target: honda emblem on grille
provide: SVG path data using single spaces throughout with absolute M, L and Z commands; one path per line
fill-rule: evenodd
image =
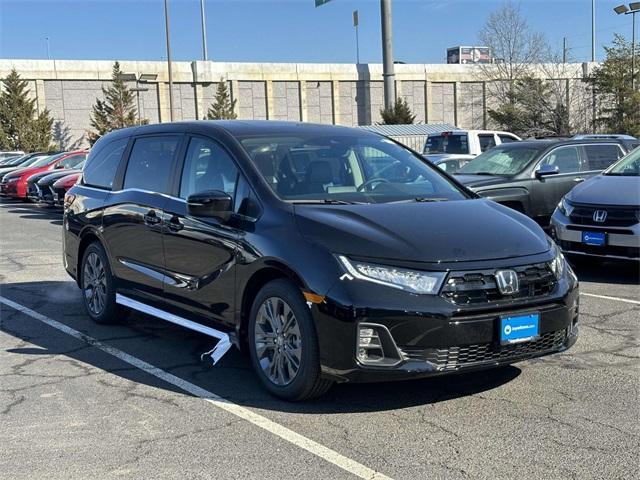
M 501 294 L 506 295 L 510 295 L 518 292 L 519 288 L 519 282 L 517 273 L 513 270 L 497 270 L 495 273 L 496 282 L 499 290 Z
M 607 211 L 603 210 L 596 210 L 593 215 L 593 221 L 601 223 L 605 222 L 607 215 Z

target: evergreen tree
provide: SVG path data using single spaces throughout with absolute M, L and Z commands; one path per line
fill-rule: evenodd
M 29 151 L 48 150 L 51 144 L 53 120 L 47 108 L 38 114 L 35 104 L 35 99 L 29 97 L 28 82 L 21 79 L 14 68 L 3 82 L 3 87 L 0 93 L 0 149 Z
M 616 35 L 612 47 L 605 47 L 606 55 L 605 61 L 595 69 L 589 80 L 594 89 L 598 102 L 599 108 L 596 123 L 605 128 L 607 132 L 613 133 L 628 134 L 636 136 L 640 136 L 640 74 L 637 68 L 635 74 L 635 88 L 632 88 L 631 46 L 621 35 Z M 640 48 L 636 52 L 636 57 L 640 57 Z
M 392 108 L 384 108 L 379 111 L 384 124 L 390 125 L 391 124 L 413 124 L 416 116 L 412 112 L 406 100 L 401 98 L 397 98 Z
M 91 145 L 92 145 L 103 135 L 113 130 L 148 123 L 147 119 L 139 120 L 137 111 L 135 95 L 127 86 L 121 77 L 122 73 L 119 62 L 115 62 L 112 72 L 112 84 L 106 88 L 102 88 L 104 100 L 98 99 L 92 109 L 91 118 L 91 127 L 95 130 L 88 133 L 88 139 Z
M 221 78 L 218 84 L 216 95 L 214 101 L 208 110 L 206 118 L 210 120 L 233 119 L 238 118 L 234 111 L 237 100 L 231 100 L 226 81 Z

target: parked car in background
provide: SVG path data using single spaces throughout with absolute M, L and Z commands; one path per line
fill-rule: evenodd
M 423 151 L 423 156 L 433 163 L 437 163 L 444 159 L 453 157 L 462 158 L 469 160 L 474 158 L 492 147 L 505 143 L 510 143 L 520 141 L 520 137 L 507 132 L 482 130 L 453 130 L 428 135 L 425 144 Z
M 0 193 L 7 196 L 28 201 L 27 192 L 27 179 L 32 175 L 43 171 L 47 171 L 57 169 L 73 168 L 87 157 L 87 151 L 75 151 L 73 152 L 66 152 L 56 155 L 49 156 L 38 161 L 25 168 L 21 168 L 3 176 L 0 182 Z
M 544 140 L 535 140 L 499 145 L 479 156 L 465 165 L 455 174 L 457 179 L 480 195 L 515 209 L 528 215 L 544 226 L 548 225 L 550 217 L 561 198 L 577 184 L 597 174 L 617 161 L 628 152 L 622 140 L 576 140 L 566 141 Z
M 58 179 L 51 185 L 50 189 L 52 193 L 52 204 L 55 206 L 62 207 L 64 204 L 64 199 L 67 192 L 75 185 L 82 174 L 81 172 L 70 174 Z M 48 202 L 48 200 L 44 200 Z
M 635 137 L 629 135 L 623 134 L 578 134 L 571 139 L 580 140 L 590 139 L 593 140 L 602 140 L 611 139 L 620 140 L 624 143 L 627 150 L 630 151 L 639 146 L 640 146 L 640 140 Z
M 98 323 L 114 322 L 130 308 L 220 339 L 209 355 L 216 362 L 231 345 L 248 349 L 256 376 L 272 394 L 292 401 L 322 395 L 335 382 L 404 379 L 491 368 L 566 350 L 575 343 L 578 333 L 578 281 L 556 246 L 538 225 L 526 216 L 468 192 L 419 155 L 385 137 L 357 129 L 329 125 L 245 120 L 235 121 L 167 123 L 118 130 L 102 136 L 93 147 L 79 183 L 66 193 L 63 226 L 63 266 L 77 281 L 88 316 Z
M 25 152 L 23 151 L 0 151 L 0 161 L 2 161 L 8 158 L 13 158 L 21 156 L 25 154 Z
M 36 173 L 27 178 L 27 197 L 32 201 L 37 202 L 42 200 L 43 196 L 42 185 L 50 186 L 56 180 L 70 174 L 80 172 L 84 164 L 85 160 L 82 161 L 70 168 L 58 168 L 53 171 L 47 170 Z M 41 180 L 47 177 L 47 182 L 41 184 Z M 52 192 L 47 188 L 46 192 L 50 197 Z
M 16 158 L 8 158 L 4 164 L 0 166 L 0 180 L 6 174 L 19 169 L 27 167 L 44 158 L 53 154 L 54 153 L 39 152 L 27 154 Z
M 600 174 L 573 188 L 561 201 L 551 218 L 551 233 L 565 253 L 575 256 L 582 256 L 640 261 L 640 256 L 640 147 Z
M 38 178 L 35 187 L 31 187 L 31 192 L 35 191 L 34 200 L 49 205 L 61 205 L 65 193 L 75 182 L 71 183 L 68 188 L 61 192 L 56 192 L 53 185 L 59 180 L 68 177 L 73 177 L 77 179 L 82 170 L 85 162 L 83 161 L 74 168 L 72 169 L 67 169 L 51 172 L 46 172 L 46 174 Z M 66 185 L 67 181 L 62 183 Z M 60 203 L 56 201 L 60 199 Z

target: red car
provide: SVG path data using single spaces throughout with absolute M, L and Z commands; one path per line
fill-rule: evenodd
M 81 173 L 73 173 L 56 180 L 53 184 L 51 188 L 53 192 L 53 201 L 54 205 L 58 206 L 62 206 L 64 202 L 64 198 L 67 191 L 74 185 L 75 185 L 78 179 L 81 175 Z
M 49 170 L 73 168 L 85 159 L 87 155 L 87 151 L 82 150 L 80 151 L 67 152 L 43 158 L 29 167 L 13 171 L 5 175 L 0 182 L 0 193 L 13 198 L 18 198 L 27 201 L 27 179 L 34 174 Z

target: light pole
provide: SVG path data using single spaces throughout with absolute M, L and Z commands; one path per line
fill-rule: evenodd
M 49 60 L 51 59 L 50 52 L 50 40 L 49 36 L 46 36 L 45 39 L 46 43 L 47 59 Z
M 640 12 L 640 2 L 631 2 L 628 7 L 624 4 L 614 8 L 615 13 L 619 14 L 632 15 L 632 64 L 631 77 L 632 91 L 635 91 L 635 24 L 635 14 Z
M 153 81 L 157 79 L 157 74 L 142 74 L 138 75 L 134 73 L 122 73 L 117 77 L 123 81 L 136 81 L 136 88 L 130 88 L 129 90 L 136 93 L 137 106 L 137 110 L 138 124 L 141 124 L 140 92 L 148 91 L 149 88 L 139 86 L 140 81 L 145 84 L 149 81 Z
M 174 119 L 173 91 L 172 69 L 170 41 L 169 20 L 168 0 L 164 0 L 165 25 L 166 35 L 167 62 L 168 66 L 169 95 L 170 119 L 173 123 Z
M 381 19 L 382 35 L 383 57 L 384 102 L 385 108 L 389 109 L 393 108 L 395 100 L 395 80 L 393 54 L 392 41 L 392 23 L 391 0 L 381 0 Z
M 203 49 L 203 60 L 206 61 L 208 60 L 207 42 L 205 12 L 204 0 L 200 0 L 201 20 L 202 41 Z
M 596 53 L 595 40 L 595 30 L 596 26 L 595 11 L 595 0 L 592 0 L 592 54 L 591 62 L 595 62 Z

